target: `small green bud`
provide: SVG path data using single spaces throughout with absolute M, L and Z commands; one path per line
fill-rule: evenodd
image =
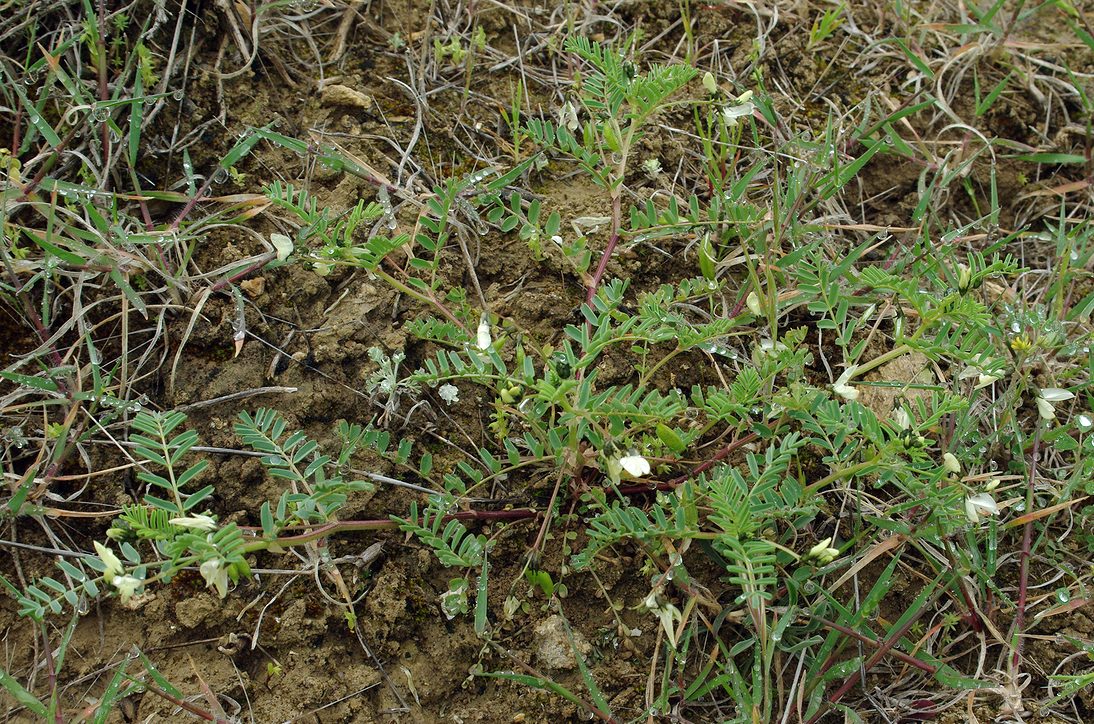
M 617 153 L 621 151 L 621 144 L 619 134 L 614 119 L 611 119 L 603 125 L 602 131 L 605 144 L 609 150 Z
M 682 453 L 686 448 L 686 444 L 682 437 L 674 430 L 663 423 L 659 423 L 656 428 L 656 433 L 661 442 L 676 453 Z
M 958 291 L 963 295 L 969 291 L 972 285 L 972 274 L 970 268 L 964 264 L 958 264 Z
M 715 253 L 709 234 L 701 240 L 698 249 L 699 265 L 702 275 L 707 279 L 711 281 L 715 281 L 717 271 Z

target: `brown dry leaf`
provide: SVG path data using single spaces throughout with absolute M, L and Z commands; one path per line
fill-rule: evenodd
M 239 285 L 242 290 L 248 297 L 253 299 L 261 295 L 265 292 L 265 286 L 266 284 L 264 276 L 251 279 L 247 279 L 240 282 Z

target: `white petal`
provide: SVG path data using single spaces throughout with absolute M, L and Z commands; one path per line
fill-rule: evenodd
M 957 379 L 962 380 L 977 376 L 983 374 L 982 369 L 975 367 L 967 367 L 958 375 Z
M 477 347 L 481 350 L 486 350 L 491 346 L 492 340 L 489 321 L 484 314 L 479 324 L 477 330 L 476 341 Z
M 763 308 L 761 302 L 757 293 L 754 290 L 749 292 L 746 298 L 746 306 L 751 311 L 754 316 L 759 317 L 763 316 Z
M 846 386 L 849 380 L 854 376 L 858 369 L 858 365 L 850 365 L 836 381 L 833 386 Z
M 459 391 L 455 385 L 449 384 L 444 384 L 439 388 L 438 393 L 439 397 L 448 404 L 450 405 L 459 401 L 458 395 Z
M 961 465 L 957 458 L 951 453 L 948 452 L 943 454 L 943 468 L 948 472 L 955 474 L 959 474 L 961 471 Z
M 999 380 L 999 376 L 987 374 L 980 374 L 974 389 L 981 389 L 990 385 Z
M 964 505 L 967 518 L 971 523 L 975 524 L 979 522 L 979 516 L 975 507 L 970 498 L 966 498 Z
M 97 541 L 93 541 L 93 545 L 100 559 L 106 565 L 106 569 L 103 574 L 104 580 L 108 583 L 112 582 L 115 576 L 118 576 L 124 573 L 124 566 L 118 557 L 107 547 Z
M 827 537 L 812 547 L 807 554 L 810 557 L 818 557 L 824 553 L 828 548 L 832 540 L 832 537 Z
M 632 454 L 619 459 L 619 463 L 628 474 L 633 477 L 640 477 L 644 475 L 648 475 L 651 471 L 650 463 L 643 457 L 636 454 Z
M 227 569 L 219 559 L 214 559 L 202 563 L 199 569 L 201 574 L 206 582 L 206 587 L 215 587 L 220 598 L 224 598 L 227 593 Z
M 987 516 L 997 514 L 999 509 L 993 497 L 988 493 L 981 493 L 968 497 L 966 501 L 966 508 L 972 507 L 979 516 Z
M 1076 396 L 1071 392 L 1065 389 L 1057 388 L 1043 388 L 1040 392 L 1040 396 L 1041 398 L 1050 402 L 1058 402 L 1072 399 Z
M 190 517 L 178 517 L 170 519 L 169 523 L 176 526 L 197 530 L 208 531 L 212 531 L 216 529 L 217 525 L 215 520 L 209 516 L 203 515 L 197 515 Z
M 1040 417 L 1045 420 L 1052 420 L 1056 418 L 1055 408 L 1052 403 L 1042 397 L 1038 397 L 1036 400 L 1036 404 Z
M 843 384 L 837 384 L 833 386 L 833 392 L 849 401 L 857 399 L 860 393 L 859 390 L 852 386 Z
M 274 247 L 276 252 L 276 256 L 279 261 L 284 261 L 291 255 L 294 250 L 294 242 L 290 237 L 279 233 L 272 233 L 270 237 L 271 242 Z
M 127 601 L 134 595 L 136 591 L 142 584 L 142 580 L 133 576 L 125 575 L 121 575 L 113 578 L 112 584 L 115 587 L 123 601 Z

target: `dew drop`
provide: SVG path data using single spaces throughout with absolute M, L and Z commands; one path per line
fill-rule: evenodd
M 173 92 L 172 96 L 175 101 L 182 101 L 185 95 L 183 90 L 180 89 Z
M 1055 590 L 1055 596 L 1057 600 L 1061 603 L 1068 603 L 1070 600 L 1070 591 L 1066 588 L 1062 587 Z

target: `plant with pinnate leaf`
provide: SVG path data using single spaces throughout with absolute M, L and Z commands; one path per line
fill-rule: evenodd
M 22 592 L 5 579 L 4 583 L 20 602 L 20 613 L 39 620 L 49 613 L 60 613 L 63 603 L 82 611 L 88 601 L 112 591 L 128 602 L 154 582 L 168 583 L 182 569 L 196 566 L 208 585 L 224 598 L 230 584 L 250 575 L 248 557 L 260 551 L 310 544 L 314 537 L 281 535 L 287 527 L 329 524 L 352 493 L 371 489 L 371 482 L 345 479 L 340 472 L 362 441 L 363 430 L 344 423 L 338 430 L 343 445 L 336 459 L 322 453 L 318 444 L 299 431 L 289 430 L 285 420 L 277 412 L 263 408 L 253 414 L 242 413 L 234 429 L 247 446 L 263 455 L 260 459 L 271 478 L 284 481 L 288 487 L 275 502 L 265 501 L 259 509 L 259 530 L 249 533 L 233 522 L 224 524 L 198 506 L 210 504 L 216 488 L 210 484 L 190 490 L 207 465 L 205 458 L 186 464 L 199 437 L 193 430 L 175 433 L 186 417 L 182 412 L 142 412 L 133 420 L 133 452 L 143 468 L 137 478 L 151 487 L 139 504 L 126 506 L 107 532 L 108 543 L 95 542 L 96 555 L 84 555 L 74 563 L 59 558 L 57 565 L 65 579 L 44 577 Z

